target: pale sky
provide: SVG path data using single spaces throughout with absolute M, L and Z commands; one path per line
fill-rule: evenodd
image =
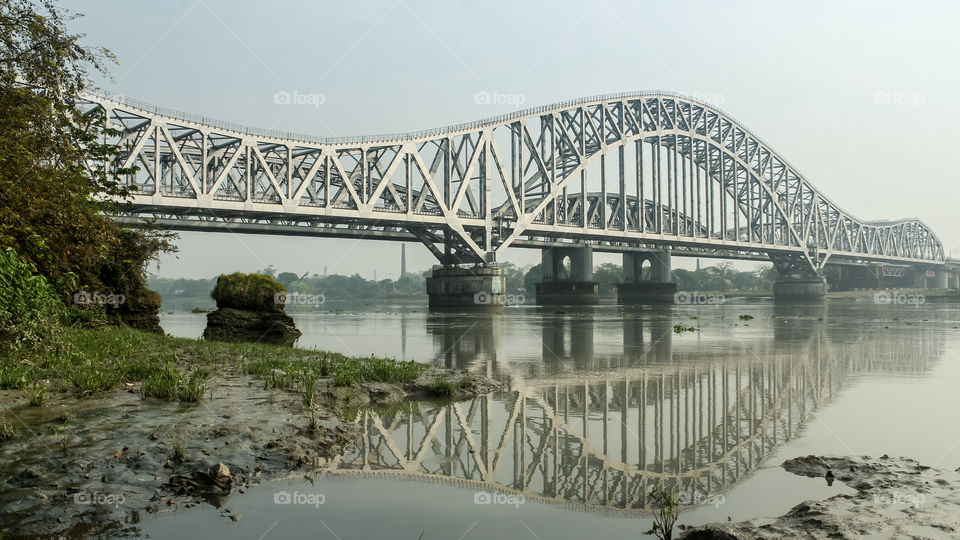
M 960 154 L 958 71 L 960 2 L 857 2 L 813 1 L 751 2 L 487 1 L 483 2 L 402 0 L 348 2 L 173 0 L 146 3 L 114 0 L 75 0 L 60 3 L 86 16 L 71 23 L 71 30 L 87 34 L 86 43 L 105 46 L 119 57 L 111 80 L 102 80 L 101 88 L 156 105 L 252 126 L 321 135 L 358 135 L 419 130 L 482 118 L 523 108 L 589 95 L 634 90 L 666 90 L 690 94 L 719 106 L 773 146 L 831 199 L 861 220 L 919 217 L 931 226 L 948 251 L 960 256 L 957 205 L 960 198 L 956 169 Z M 179 256 L 163 258 L 159 273 L 166 277 L 208 277 L 223 272 L 258 270 L 271 263 L 280 270 L 340 273 L 397 278 L 400 243 L 182 232 Z M 424 270 L 436 262 L 423 246 L 408 243 L 408 269 Z M 321 96 L 319 104 L 276 105 L 272 96 L 279 91 Z M 514 95 L 513 103 L 478 105 L 473 100 L 477 91 Z M 519 264 L 539 263 L 539 251 L 512 249 L 506 259 Z M 594 262 L 620 262 L 617 255 L 599 255 Z

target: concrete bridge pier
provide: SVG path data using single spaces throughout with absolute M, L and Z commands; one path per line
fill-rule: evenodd
M 949 288 L 954 289 L 960 289 L 960 271 L 954 270 L 956 269 L 951 269 L 948 279 Z
M 671 252 L 667 249 L 654 252 L 629 252 L 623 254 L 623 261 L 624 283 L 617 285 L 617 301 L 621 304 L 673 304 L 678 286 L 671 281 Z M 644 269 L 644 263 L 650 263 L 645 276 Z
M 505 297 L 505 279 L 499 266 L 492 264 L 478 264 L 469 268 L 453 265 L 435 267 L 432 272 L 432 276 L 426 279 L 426 285 L 429 301 L 429 310 L 434 311 L 478 311 L 499 312 L 503 310 Z
M 589 245 L 580 247 L 555 247 L 542 249 L 542 282 L 536 283 L 536 304 L 541 305 L 591 305 L 599 303 L 599 283 L 593 280 L 593 266 L 592 249 Z
M 947 289 L 949 286 L 949 278 L 948 276 L 949 272 L 947 269 L 939 268 L 935 271 L 935 275 L 932 280 L 931 288 L 938 289 Z
M 783 277 L 776 281 L 773 286 L 773 294 L 775 300 L 791 301 L 808 300 L 820 300 L 824 299 L 827 293 L 828 289 L 826 278 L 822 276 L 815 276 L 811 277 Z

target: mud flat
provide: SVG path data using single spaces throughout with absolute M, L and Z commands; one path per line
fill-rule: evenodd
M 461 371 L 424 368 L 417 379 L 404 383 L 358 381 L 343 386 L 323 377 L 308 387 L 282 384 L 289 374 L 275 368 L 265 375 L 245 373 L 242 362 L 211 368 L 207 395 L 196 404 L 142 398 L 140 383 L 126 383 L 85 400 L 68 391 L 53 393 L 42 407 L 30 407 L 23 390 L 0 390 L 3 421 L 20 429 L 0 444 L 0 534 L 4 539 L 24 537 L 137 536 L 137 524 L 149 514 L 171 514 L 203 503 L 218 507 L 225 519 L 242 520 L 230 510 L 230 497 L 244 493 L 250 486 L 287 477 L 309 475 L 323 467 L 327 460 L 352 444 L 357 430 L 347 414 L 358 407 L 394 405 L 412 399 L 462 399 L 491 391 L 498 386 L 496 382 Z
M 878 458 L 809 456 L 788 460 L 782 465 L 784 469 L 798 475 L 842 482 L 857 491 L 853 494 L 840 494 L 821 501 L 806 501 L 794 507 L 785 515 L 774 518 L 758 518 L 742 522 L 714 524 L 686 529 L 681 538 L 686 540 L 768 538 L 809 538 L 818 539 L 857 538 L 957 538 L 960 534 L 960 473 L 928 467 L 908 458 L 892 458 L 885 455 Z

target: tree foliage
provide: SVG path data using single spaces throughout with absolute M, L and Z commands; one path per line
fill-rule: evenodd
M 167 234 L 125 230 L 104 216 L 123 204 L 131 189 L 121 180 L 126 171 L 117 167 L 117 147 L 109 142 L 118 133 L 108 128 L 103 110 L 83 115 L 76 98 L 91 85 L 88 74 L 92 71 L 106 72 L 105 66 L 114 59 L 108 50 L 81 45 L 82 36 L 68 32 L 65 24 L 74 17 L 48 0 L 0 0 L 0 119 L 0 231 L 0 246 L 11 248 L 50 282 L 65 302 L 78 290 L 130 295 L 145 287 L 145 264 L 163 250 L 172 250 Z

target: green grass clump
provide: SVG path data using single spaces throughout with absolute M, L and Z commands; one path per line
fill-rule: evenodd
M 169 364 L 161 370 L 156 371 L 144 380 L 141 391 L 142 398 L 147 398 L 152 397 L 166 400 L 170 400 L 177 397 L 182 377 L 182 373 L 175 367 Z
M 412 361 L 397 361 L 392 359 L 372 357 L 368 359 L 349 358 L 335 365 L 333 371 L 333 385 L 338 386 L 350 386 L 359 382 L 375 382 L 408 383 L 416 380 L 419 376 L 428 366 Z
M 752 320 L 755 318 L 751 315 L 747 314 L 741 314 L 738 319 L 746 321 L 748 320 Z
M 336 386 L 353 386 L 360 380 L 358 375 L 356 362 L 344 362 L 336 366 L 333 373 L 333 384 Z
M 30 388 L 26 390 L 29 400 L 29 404 L 32 406 L 42 406 L 46 401 L 46 387 L 40 384 L 35 382 Z
M 674 327 L 674 332 L 680 334 L 686 332 L 692 332 L 696 331 L 696 328 L 692 326 L 685 326 L 681 324 L 675 324 Z
M 74 367 L 70 378 L 80 397 L 90 397 L 113 388 L 121 381 L 122 375 L 113 365 L 103 365 L 92 361 L 88 361 Z
M 314 400 L 314 387 L 317 379 L 314 373 L 305 373 L 302 378 L 301 383 L 301 393 L 303 400 L 304 407 L 312 407 Z
M 198 403 L 202 398 L 206 391 L 209 374 L 204 370 L 197 368 L 192 373 L 189 378 L 181 378 L 182 383 L 178 389 L 178 397 L 181 402 L 192 403 Z
M 426 386 L 426 390 L 429 395 L 437 397 L 449 397 L 454 395 L 457 391 L 465 389 L 469 387 L 470 381 L 466 378 L 462 378 L 455 382 L 449 380 L 443 376 L 437 376 Z
M 30 378 L 28 367 L 23 365 L 9 365 L 5 366 L 0 366 L 0 389 L 23 389 L 28 387 Z
M 184 443 L 182 438 L 177 437 L 172 440 L 172 456 L 175 460 L 179 461 L 183 461 L 185 459 L 186 455 Z

